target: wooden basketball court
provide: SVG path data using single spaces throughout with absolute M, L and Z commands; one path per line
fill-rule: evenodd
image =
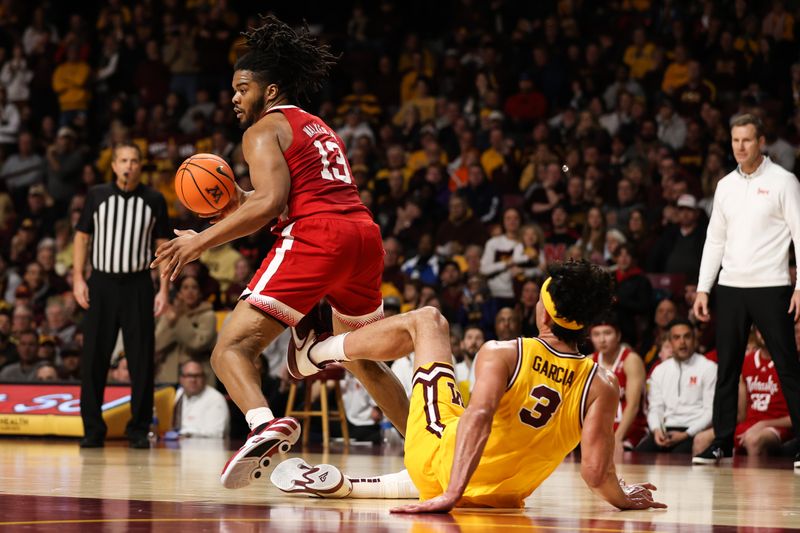
M 524 511 L 460 510 L 448 515 L 407 517 L 388 514 L 388 510 L 402 501 L 378 500 L 324 500 L 285 496 L 267 482 L 236 491 L 223 489 L 217 476 L 230 453 L 221 441 L 188 440 L 149 450 L 130 450 L 121 443 L 110 442 L 105 449 L 81 450 L 74 440 L 3 439 L 0 444 L 0 531 L 167 531 L 174 532 L 303 531 L 419 532 L 564 531 L 608 532 L 625 531 L 780 531 L 800 528 L 800 475 L 793 472 L 790 459 L 759 460 L 738 457 L 733 468 L 694 467 L 687 465 L 688 457 L 627 455 L 619 473 L 630 482 L 649 480 L 659 487 L 658 499 L 670 505 L 668 510 L 618 512 L 591 494 L 581 481 L 578 464 L 569 459 L 528 500 Z M 404 466 L 397 450 L 351 447 L 349 453 L 333 445 L 330 453 L 300 453 L 309 463 L 330 462 L 350 474 L 367 475 L 397 471 Z

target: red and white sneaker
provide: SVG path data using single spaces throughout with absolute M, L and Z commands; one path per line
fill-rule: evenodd
M 288 372 L 295 380 L 301 380 L 305 377 L 313 376 L 324 369 L 325 364 L 318 365 L 311 360 L 309 354 L 314 345 L 331 336 L 331 332 L 323 331 L 324 327 L 320 318 L 317 306 L 301 319 L 295 327 L 291 327 L 291 339 L 288 346 L 287 361 Z
M 299 423 L 295 418 L 285 417 L 283 418 L 276 418 L 256 428 L 251 432 L 243 446 L 230 458 L 223 469 L 220 479 L 225 488 L 235 489 L 244 487 L 260 479 L 265 475 L 265 471 L 270 465 L 272 456 L 277 452 L 287 453 L 298 440 L 301 434 L 301 428 Z
M 302 494 L 324 498 L 346 498 L 352 491 L 352 482 L 336 467 L 328 464 L 310 465 L 300 458 L 291 458 L 279 464 L 271 474 L 270 480 L 282 492 L 293 494 Z

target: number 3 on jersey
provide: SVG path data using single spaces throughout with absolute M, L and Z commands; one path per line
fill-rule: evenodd
M 561 396 L 559 392 L 545 385 L 538 385 L 532 389 L 530 396 L 534 398 L 537 402 L 531 409 L 522 409 L 519 414 L 521 422 L 534 428 L 542 428 L 548 423 L 560 404 L 562 400 Z
M 351 183 L 351 178 L 348 169 L 347 162 L 338 144 L 332 141 L 325 141 L 325 146 L 321 141 L 317 140 L 312 143 L 318 150 L 320 154 L 323 167 L 321 174 L 322 178 L 328 180 L 332 180 L 337 179 L 349 184 Z

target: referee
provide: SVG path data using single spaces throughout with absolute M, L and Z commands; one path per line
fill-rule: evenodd
M 763 155 L 765 140 L 760 119 L 747 113 L 731 120 L 732 148 L 738 167 L 719 182 L 714 197 L 713 208 L 701 261 L 694 313 L 702 321 L 709 321 L 708 296 L 721 265 L 716 296 L 718 365 L 713 412 L 714 441 L 706 450 L 693 458 L 695 464 L 714 464 L 732 456 L 736 423 L 738 386 L 750 327 L 753 322 L 763 335 L 774 362 L 796 435 L 800 437 L 800 366 L 793 328 L 800 315 L 800 279 L 794 289 L 790 286 L 789 247 L 793 240 L 796 251 L 800 251 L 800 184 L 795 176 Z M 800 469 L 800 452 L 793 465 Z
M 82 363 L 81 396 L 80 405 L 85 434 L 80 444 L 84 448 L 103 447 L 107 428 L 102 418 L 102 402 L 112 352 L 120 327 L 122 332 L 132 385 L 132 417 L 125 430 L 132 448 L 149 448 L 147 434 L 152 418 L 154 383 L 154 316 L 160 315 L 168 301 L 168 279 L 161 277 L 160 291 L 155 295 L 149 267 L 155 247 L 169 238 L 166 202 L 162 195 L 153 189 L 140 184 L 141 166 L 141 151 L 134 143 L 121 143 L 114 147 L 112 162 L 115 182 L 94 186 L 89 190 L 83 211 L 77 224 L 74 242 L 73 290 L 77 303 L 87 311 L 83 327 L 85 340 Z M 88 253 L 92 266 L 92 274 L 87 283 L 83 275 Z M 90 235 L 93 243 L 89 251 Z

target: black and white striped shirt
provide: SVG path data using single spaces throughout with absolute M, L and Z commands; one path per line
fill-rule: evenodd
M 77 230 L 93 235 L 92 248 L 90 258 L 94 270 L 109 273 L 134 273 L 147 270 L 153 258 L 156 239 L 166 239 L 170 237 L 166 203 L 162 195 L 154 189 L 141 184 L 131 191 L 123 191 L 114 183 L 96 185 L 89 190 L 83 212 L 76 226 Z

